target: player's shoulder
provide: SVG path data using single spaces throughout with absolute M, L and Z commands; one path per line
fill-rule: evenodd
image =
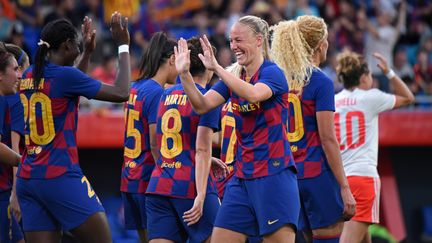
M 283 74 L 283 72 L 281 68 L 275 63 L 269 60 L 266 60 L 266 58 L 261 66 L 261 72 L 262 74 L 271 75 L 276 75 Z
M 182 85 L 180 84 L 176 84 L 172 86 L 166 89 L 165 88 L 164 94 L 166 95 L 174 93 L 183 92 L 184 92 L 183 89 Z
M 310 80 L 311 84 L 312 82 L 317 85 L 325 85 L 332 84 L 333 86 L 333 82 L 321 69 L 317 68 L 313 68 Z
M 21 101 L 19 93 L 14 94 L 5 96 L 4 97 L 9 106 L 10 106 L 17 103 Z
M 151 95 L 156 93 L 156 94 L 162 91 L 163 91 L 163 87 L 160 84 L 155 81 L 151 79 L 140 79 L 133 82 L 132 83 L 131 88 L 137 89 L 140 93 Z
M 361 95 L 366 98 L 371 99 L 378 99 L 386 95 L 386 93 L 378 89 L 374 88 L 373 89 L 365 90 L 357 89 L 356 91 Z

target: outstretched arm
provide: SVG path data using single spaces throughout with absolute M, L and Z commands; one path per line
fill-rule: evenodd
M 382 55 L 378 53 L 374 53 L 373 56 L 378 59 L 379 63 L 377 64 L 384 74 L 390 79 L 393 90 L 396 97 L 396 101 L 394 107 L 395 108 L 396 108 L 414 103 L 415 99 L 414 95 L 413 94 L 408 87 L 394 72 L 394 71 L 389 68 L 387 61 Z
M 119 70 L 115 82 L 114 86 L 103 84 L 97 94 L 94 98 L 100 100 L 116 102 L 123 102 L 128 100 L 130 90 L 129 83 L 131 79 L 130 57 L 128 47 L 130 39 L 128 28 L 128 20 L 126 17 L 124 22 L 122 22 L 120 13 L 116 12 L 112 14 L 111 25 L 111 31 L 114 42 L 119 46 Z
M 82 72 L 87 73 L 88 67 L 88 63 L 89 65 L 91 55 L 95 49 L 96 47 L 96 43 L 95 39 L 96 35 L 96 31 L 92 25 L 92 19 L 86 16 L 85 17 L 81 26 L 81 28 L 83 40 L 84 49 L 79 61 L 76 67 L 82 71 Z
M 201 60 L 207 69 L 214 71 L 223 81 L 229 88 L 239 96 L 247 100 L 248 102 L 253 103 L 264 101 L 270 98 L 273 94 L 272 90 L 266 85 L 262 83 L 258 83 L 253 85 L 240 79 L 230 72 L 226 70 L 218 64 L 210 43 L 206 36 L 204 34 L 203 38 L 200 38 L 201 45 L 204 52 L 203 54 L 198 54 Z M 262 56 L 256 58 L 261 58 L 264 60 Z

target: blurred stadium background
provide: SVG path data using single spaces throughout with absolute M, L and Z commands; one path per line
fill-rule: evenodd
M 107 83 L 114 83 L 116 68 L 116 50 L 111 40 L 109 30 L 106 24 L 113 11 L 118 11 L 130 18 L 132 72 L 135 79 L 139 75 L 138 65 L 143 50 L 154 31 L 165 31 L 174 38 L 195 36 L 207 34 L 218 50 L 217 55 L 220 63 L 226 67 L 234 60 L 229 48 L 228 35 L 230 27 L 240 16 L 247 14 L 260 16 L 272 25 L 283 19 L 290 19 L 303 14 L 311 14 L 323 17 L 329 26 L 329 42 L 328 61 L 321 67 L 334 81 L 335 90 L 339 91 L 342 87 L 335 75 L 335 56 L 346 48 L 365 54 L 368 61 L 374 51 L 379 51 L 387 58 L 393 69 L 408 85 L 417 98 L 415 104 L 407 108 L 382 114 L 380 118 L 380 173 L 382 177 L 381 208 L 382 225 L 391 233 L 396 241 L 413 242 L 432 242 L 432 70 L 432 2 L 428 0 L 268 0 L 83 0 L 0 0 L 0 40 L 21 46 L 33 58 L 42 26 L 49 21 L 61 17 L 67 18 L 79 29 L 84 16 L 90 16 L 97 30 L 97 49 L 93 56 L 90 75 Z M 81 166 L 106 207 L 115 242 L 136 242 L 136 233 L 124 231 L 119 196 L 120 174 L 122 161 L 123 123 L 122 105 L 82 100 L 78 136 Z M 392 89 L 385 77 L 371 64 L 375 87 L 391 93 Z M 383 37 L 383 42 L 371 37 L 377 33 Z M 378 228 L 377 234 L 384 232 Z

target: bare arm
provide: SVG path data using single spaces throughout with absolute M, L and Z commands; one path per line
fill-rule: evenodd
M 210 43 L 204 34 L 204 38 L 200 38 L 201 45 L 204 53 L 199 55 L 201 60 L 207 69 L 214 71 L 223 81 L 229 88 L 239 96 L 245 99 L 251 103 L 255 103 L 267 100 L 273 95 L 272 91 L 267 85 L 260 83 L 253 85 L 249 83 L 245 82 L 236 76 L 219 65 L 215 57 Z
M 208 112 L 214 109 L 225 102 L 224 97 L 214 90 L 210 90 L 203 95 L 198 89 L 195 85 L 192 76 L 188 70 L 187 73 L 180 73 L 180 77 L 182 85 L 194 110 L 199 114 L 203 114 Z
M 176 68 L 180 75 L 180 79 L 183 87 L 193 108 L 198 114 L 202 114 L 207 112 L 217 107 L 225 102 L 225 100 L 220 94 L 215 91 L 211 90 L 204 95 L 198 90 L 191 74 L 189 71 L 190 63 L 190 52 L 188 49 L 186 40 L 182 38 L 178 41 L 178 47 L 174 47 L 175 60 Z
M 215 68 L 215 72 L 224 82 L 229 88 L 239 96 L 247 100 L 248 102 L 253 103 L 264 101 L 270 98 L 273 94 L 272 90 L 266 85 L 262 83 L 258 83 L 253 85 L 242 80 L 226 70 L 219 65 Z
M 401 3 L 398 13 L 398 16 L 396 28 L 397 36 L 401 35 L 400 34 L 400 33 L 405 32 L 406 20 L 407 9 L 406 8 L 406 4 L 405 0 L 402 0 Z
M 1 163 L 12 166 L 18 166 L 19 162 L 20 164 L 21 156 L 17 153 L 15 152 L 4 144 L 2 143 L 0 143 L 0 163 Z
M 190 225 L 194 224 L 198 222 L 203 213 L 203 207 L 206 195 L 207 189 L 207 185 L 210 171 L 211 161 L 211 140 L 213 132 L 211 128 L 200 126 L 198 128 L 196 142 L 195 169 L 195 180 L 197 195 L 195 199 L 193 207 L 191 209 L 184 213 L 184 220 Z
M 96 35 L 96 30 L 93 28 L 92 23 L 92 19 L 86 16 L 83 21 L 83 23 L 81 27 L 83 40 L 84 44 L 84 50 L 76 67 L 82 71 L 82 72 L 87 73 L 91 55 L 96 47 L 96 43 L 95 39 Z
M 396 97 L 396 101 L 394 107 L 394 108 L 398 108 L 402 106 L 408 105 L 414 103 L 415 99 L 414 95 L 413 94 L 405 83 L 396 75 L 394 75 L 391 79 L 390 77 L 391 84 L 393 88 L 393 91 Z M 390 71 L 390 68 L 389 68 L 386 60 L 383 56 L 378 53 L 374 53 L 373 56 L 378 59 L 379 63 L 377 64 L 380 69 L 381 69 L 383 73 L 387 75 Z
M 156 162 L 159 156 L 159 149 L 157 145 L 156 130 L 156 124 L 150 124 L 149 126 L 149 130 L 150 144 L 151 152 L 155 162 Z
M 318 128 L 319 135 L 325 155 L 327 158 L 330 167 L 341 189 L 341 194 L 344 204 L 344 217 L 350 218 L 354 215 L 355 211 L 355 207 L 356 203 L 351 193 L 349 185 L 344 171 L 338 143 L 336 137 L 334 127 L 334 111 L 321 111 L 316 113 Z
M 13 167 L 13 183 L 11 196 L 10 201 L 10 206 L 13 213 L 17 220 L 20 221 L 21 217 L 21 212 L 19 206 L 17 197 L 16 192 L 16 174 L 18 169 L 17 167 Z M 21 136 L 20 134 L 12 130 L 11 134 L 12 150 L 17 153 L 20 154 L 19 147 Z
M 95 97 L 95 99 L 114 102 L 123 102 L 128 100 L 130 91 L 129 82 L 131 78 L 130 57 L 128 52 L 123 52 L 119 54 L 119 70 L 115 82 L 114 86 L 103 84 Z M 111 31 L 113 39 L 117 44 L 118 46 L 125 45 L 129 45 L 129 39 L 130 41 L 129 33 L 127 27 L 128 21 L 126 17 L 125 20 L 122 24 L 120 13 L 115 12 L 112 16 L 111 23 Z

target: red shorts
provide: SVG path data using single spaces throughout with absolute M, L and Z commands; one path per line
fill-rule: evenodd
M 379 208 L 380 190 L 381 184 L 379 178 L 370 177 L 362 176 L 347 176 L 350 187 L 352 193 L 356 201 L 356 214 L 351 220 L 370 223 L 379 223 Z

